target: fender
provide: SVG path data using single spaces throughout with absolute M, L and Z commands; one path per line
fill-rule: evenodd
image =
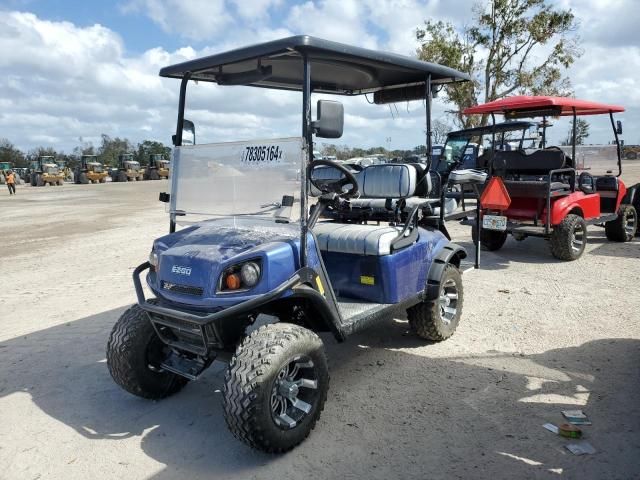
M 620 203 L 626 204 L 630 204 L 635 206 L 636 210 L 638 210 L 640 206 L 640 183 L 628 187 L 624 197 Z
M 426 296 L 425 300 L 434 300 L 439 296 L 440 282 L 445 269 L 448 264 L 452 264 L 459 268 L 461 260 L 467 257 L 466 250 L 460 245 L 453 243 L 448 243 L 435 256 L 430 267 L 427 279 Z
M 616 204 L 616 213 L 622 204 L 625 203 L 623 199 L 627 197 L 628 189 L 621 179 L 618 183 L 619 187 L 618 190 L 618 194 Z
M 587 220 L 600 217 L 600 197 L 597 193 L 593 194 L 585 194 L 579 190 L 569 195 L 553 201 L 551 205 L 551 225 L 559 225 L 569 213 L 574 210 L 580 210 L 584 219 Z M 541 218 L 546 219 L 546 214 Z

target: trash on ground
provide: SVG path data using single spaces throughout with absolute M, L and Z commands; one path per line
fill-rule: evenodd
M 559 430 L 557 426 L 553 424 L 549 423 L 547 423 L 543 425 L 543 429 L 544 428 L 555 434 L 559 434 Z
M 565 445 L 568 450 L 575 455 L 595 454 L 596 452 L 595 448 L 585 440 Z
M 574 425 L 593 425 L 585 413 L 581 410 L 566 410 L 561 413 L 565 417 L 568 422 Z
M 580 428 L 572 424 L 568 423 L 564 423 L 558 427 L 559 435 L 569 438 L 582 438 L 582 432 Z

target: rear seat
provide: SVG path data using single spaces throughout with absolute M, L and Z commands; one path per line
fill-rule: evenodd
M 495 172 L 504 174 L 504 183 L 510 195 L 515 198 L 546 198 L 547 192 L 549 171 L 554 170 L 568 168 L 568 158 L 561 150 L 539 150 L 529 154 L 522 151 L 515 150 L 511 151 L 496 151 L 493 162 Z M 550 189 L 553 196 L 568 195 L 571 191 L 571 185 L 558 176 L 551 183 Z
M 406 203 L 404 211 L 409 213 L 415 206 L 426 203 L 439 203 L 439 196 L 434 198 L 428 198 L 432 190 L 433 180 L 431 173 L 427 170 L 427 166 L 419 163 L 408 163 L 404 164 L 395 164 L 387 166 L 410 168 L 415 169 L 416 177 L 416 187 L 413 195 L 408 197 L 403 197 Z M 361 191 L 363 192 L 360 198 L 350 200 L 351 208 L 371 209 L 373 214 L 380 214 L 385 215 L 389 213 L 387 209 L 387 199 L 391 197 L 393 208 L 400 197 L 400 195 L 394 195 L 390 197 L 378 198 L 374 198 L 365 191 Z M 458 206 L 454 199 L 447 203 L 447 209 L 455 210 Z M 439 207 L 435 207 L 434 215 L 439 215 Z M 363 170 L 360 174 L 365 174 L 368 169 L 376 166 L 371 166 Z
M 318 222 L 313 229 L 321 251 L 362 255 L 382 256 L 391 254 L 393 250 L 392 244 L 402 231 L 402 227 L 397 227 L 340 223 L 334 222 Z M 379 199 L 383 201 L 388 198 L 404 199 L 415 195 L 417 179 L 417 172 L 414 166 L 403 164 L 382 164 L 369 166 L 356 174 L 362 196 L 372 199 Z M 405 235 L 410 235 L 412 229 L 408 229 Z

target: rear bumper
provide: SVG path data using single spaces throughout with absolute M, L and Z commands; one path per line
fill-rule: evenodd
M 304 272 L 297 272 L 290 278 L 268 293 L 220 310 L 210 313 L 205 313 L 185 310 L 159 305 L 146 300 L 139 274 L 151 267 L 149 261 L 137 266 L 133 273 L 133 278 L 138 304 L 147 314 L 158 335 L 163 342 L 171 347 L 200 356 L 207 356 L 211 350 L 224 350 L 229 346 L 227 329 L 224 324 L 255 311 L 262 306 L 282 297 L 294 287 L 304 280 L 300 277 Z

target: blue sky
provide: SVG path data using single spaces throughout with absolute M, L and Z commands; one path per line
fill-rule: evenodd
M 305 33 L 360 46 L 413 55 L 417 46 L 413 31 L 425 18 L 440 19 L 461 25 L 470 21 L 473 0 L 314 0 L 299 2 L 288 0 L 100 0 L 88 1 L 0 0 L 0 123 L 0 134 L 25 150 L 42 145 L 70 151 L 82 141 L 98 143 L 101 133 L 130 138 L 134 143 L 148 137 L 168 143 L 175 118 L 178 82 L 156 76 L 162 66 L 234 47 L 301 33 Z M 640 41 L 636 33 L 640 7 L 634 0 L 550 0 L 559 6 L 573 9 L 581 24 L 578 31 L 585 54 L 569 71 L 577 97 L 621 104 L 627 108 L 624 118 L 627 143 L 640 143 L 640 131 L 635 127 L 640 121 Z M 193 90 L 201 107 L 192 113 L 203 139 L 218 141 L 297 134 L 299 130 L 299 99 L 293 94 L 238 88 L 217 89 L 199 86 Z M 359 100 L 345 100 L 346 117 L 344 143 L 354 146 L 384 145 L 390 136 L 392 148 L 410 148 L 424 141 L 422 107 L 417 103 L 390 111 L 389 107 L 372 107 Z M 605 120 L 593 122 L 591 141 L 608 142 L 611 132 Z M 448 106 L 439 98 L 434 107 L 434 117 L 452 123 L 445 113 Z M 566 127 L 561 122 L 556 131 L 558 138 L 565 134 Z

